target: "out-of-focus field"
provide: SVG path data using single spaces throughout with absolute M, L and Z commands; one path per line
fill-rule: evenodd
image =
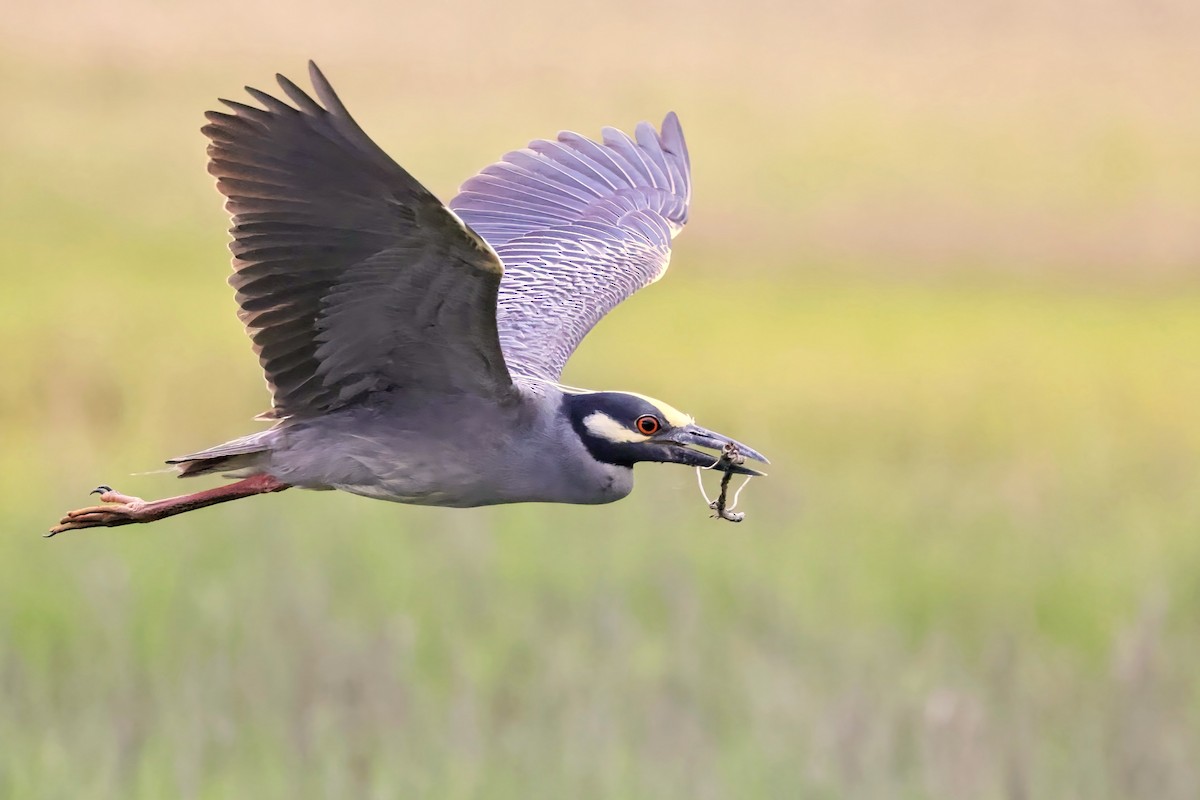
M 3 244 L 0 371 L 0 797 L 25 798 L 613 798 L 1193 798 L 1200 794 L 1200 40 L 1200 13 L 1191 2 L 958 3 L 720 4 L 457 6 L 408 12 L 391 3 L 194 5 L 119 0 L 9 10 L 0 35 L 0 240 Z M 267 89 L 276 70 L 301 78 L 307 57 L 317 58 L 367 131 L 441 196 L 505 150 L 565 127 L 587 132 L 679 111 L 695 162 L 695 210 L 668 279 L 620 309 L 588 339 L 565 377 L 578 386 L 632 389 L 664 398 L 772 456 L 771 476 L 747 488 L 742 526 L 710 522 L 689 471 L 642 466 L 634 495 L 608 508 L 528 506 L 465 511 L 409 508 L 327 493 L 259 497 L 158 523 L 40 540 L 37 535 L 102 480 L 148 498 L 202 486 L 151 473 L 167 457 L 253 430 L 267 395 L 233 310 L 219 201 L 205 172 L 200 113 L 247 82 Z

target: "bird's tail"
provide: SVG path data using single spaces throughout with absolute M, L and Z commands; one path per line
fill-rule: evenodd
M 268 430 L 236 439 L 211 448 L 182 456 L 168 459 L 166 463 L 174 466 L 179 471 L 179 477 L 190 477 L 218 472 L 230 477 L 242 477 L 262 471 L 268 461 L 273 437 L 274 430 Z

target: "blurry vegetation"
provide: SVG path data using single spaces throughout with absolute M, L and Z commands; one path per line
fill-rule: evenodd
M 0 475 L 6 519 L 0 538 L 0 797 L 93 798 L 232 797 L 931 797 L 1191 798 L 1200 794 L 1200 356 L 1200 14 L 1190 2 L 951 3 L 755 4 L 732 14 L 718 3 L 595 4 L 569 14 L 546 4 L 405 9 L 392 3 L 199 5 L 121 0 L 14 9 L 0 37 L 7 120 L 0 128 L 0 214 L 5 292 L 0 293 Z M 233 310 L 219 201 L 205 172 L 200 112 L 279 71 L 301 78 L 307 57 L 318 59 L 366 130 L 444 198 L 473 171 L 532 137 L 681 113 L 694 160 L 695 209 L 667 280 L 620 309 L 585 344 L 565 378 L 576 385 L 640 390 L 673 403 L 772 456 L 771 476 L 748 487 L 741 527 L 709 522 L 690 472 L 643 466 L 631 498 L 603 508 L 530 506 L 464 511 L 409 508 L 327 493 L 262 497 L 155 524 L 40 540 L 37 535 L 101 480 L 149 498 L 200 486 L 152 474 L 163 458 L 249 431 L 267 396 Z

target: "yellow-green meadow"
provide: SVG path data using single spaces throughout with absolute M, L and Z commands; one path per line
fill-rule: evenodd
M 755 3 L 736 13 L 715 3 L 494 9 L 484 3 L 409 12 L 389 4 L 194 7 L 123 0 L 13 12 L 0 36 L 0 240 L 4 243 L 0 367 L 0 798 L 1128 798 L 1194 798 L 1200 790 L 1200 62 L 1200 20 L 1187 2 L 1049 11 L 1033 3 L 863 3 L 853 10 Z M 666 278 L 619 309 L 588 338 L 563 377 L 571 385 L 646 392 L 763 451 L 773 464 L 744 491 L 740 526 L 711 520 L 689 469 L 642 466 L 633 495 L 614 505 L 428 509 L 300 490 L 242 501 L 148 525 L 39 536 L 99 482 L 151 499 L 214 484 L 158 472 L 164 459 L 253 431 L 269 400 L 227 284 L 226 217 L 205 168 L 202 112 L 249 84 L 270 90 L 276 70 L 300 80 L 314 57 L 369 135 L 441 197 L 506 150 L 566 127 L 588 135 L 678 111 L 693 155 L 694 207 Z

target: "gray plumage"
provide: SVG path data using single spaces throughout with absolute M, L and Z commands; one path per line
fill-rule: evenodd
M 417 387 L 498 398 L 512 391 L 496 332 L 495 305 L 503 267 L 491 248 L 454 218 L 439 201 L 371 141 L 350 116 L 322 74 L 314 66 L 311 77 L 324 109 L 282 75 L 278 81 L 296 108 L 258 90 L 246 89 L 264 109 L 224 100 L 234 113 L 209 112 L 204 132 L 211 140 L 209 169 L 232 217 L 233 284 L 243 321 L 257 351 L 274 399 L 270 417 L 306 416 L 333 411 L 375 392 Z
M 617 304 L 666 272 L 672 239 L 687 221 L 691 190 L 689 158 L 678 119 L 668 113 L 660 133 L 642 122 L 633 138 L 607 127 L 599 144 L 571 132 L 510 153 L 466 182 L 448 208 L 391 159 L 359 128 L 320 71 L 309 63 L 316 100 L 281 75 L 277 80 L 290 103 L 248 87 L 259 107 L 223 100 L 230 112 L 208 112 L 209 166 L 232 217 L 233 284 L 240 312 L 272 394 L 272 428 L 171 460 L 182 477 L 219 472 L 240 481 L 150 503 L 101 485 L 100 504 L 69 511 L 48 533 L 149 522 L 224 502 L 295 487 L 340 490 L 397 502 L 460 507 L 532 501 L 590 504 L 612 502 L 630 493 L 635 462 L 676 463 L 725 471 L 715 511 L 724 519 L 741 520 L 723 505 L 729 474 L 759 475 L 744 459 L 767 460 L 747 446 L 696 425 L 691 417 L 665 403 L 629 392 L 590 392 L 559 385 L 562 368 L 588 331 Z
M 319 70 L 309 64 L 316 100 L 281 75 L 277 79 L 291 104 L 248 87 L 261 108 L 224 100 L 231 112 L 208 112 L 209 168 L 232 216 L 233 284 L 241 315 L 261 362 L 273 400 L 271 429 L 171 460 L 184 476 L 220 472 L 236 476 L 268 475 L 280 485 L 347 491 L 400 502 L 455 506 L 531 501 L 598 503 L 619 499 L 632 489 L 632 463 L 649 459 L 710 466 L 716 457 L 686 449 L 687 443 L 716 448 L 731 440 L 701 429 L 672 407 L 636 395 L 585 393 L 557 385 L 564 364 L 588 331 L 619 302 L 666 272 L 672 238 L 686 224 L 691 190 L 688 150 L 676 115 L 667 114 L 661 135 L 643 122 L 633 138 L 607 127 L 599 144 L 569 132 L 513 152 L 466 182 L 448 208 L 376 146 L 356 124 Z M 653 437 L 629 428 L 650 415 L 662 422 L 662 433 Z

